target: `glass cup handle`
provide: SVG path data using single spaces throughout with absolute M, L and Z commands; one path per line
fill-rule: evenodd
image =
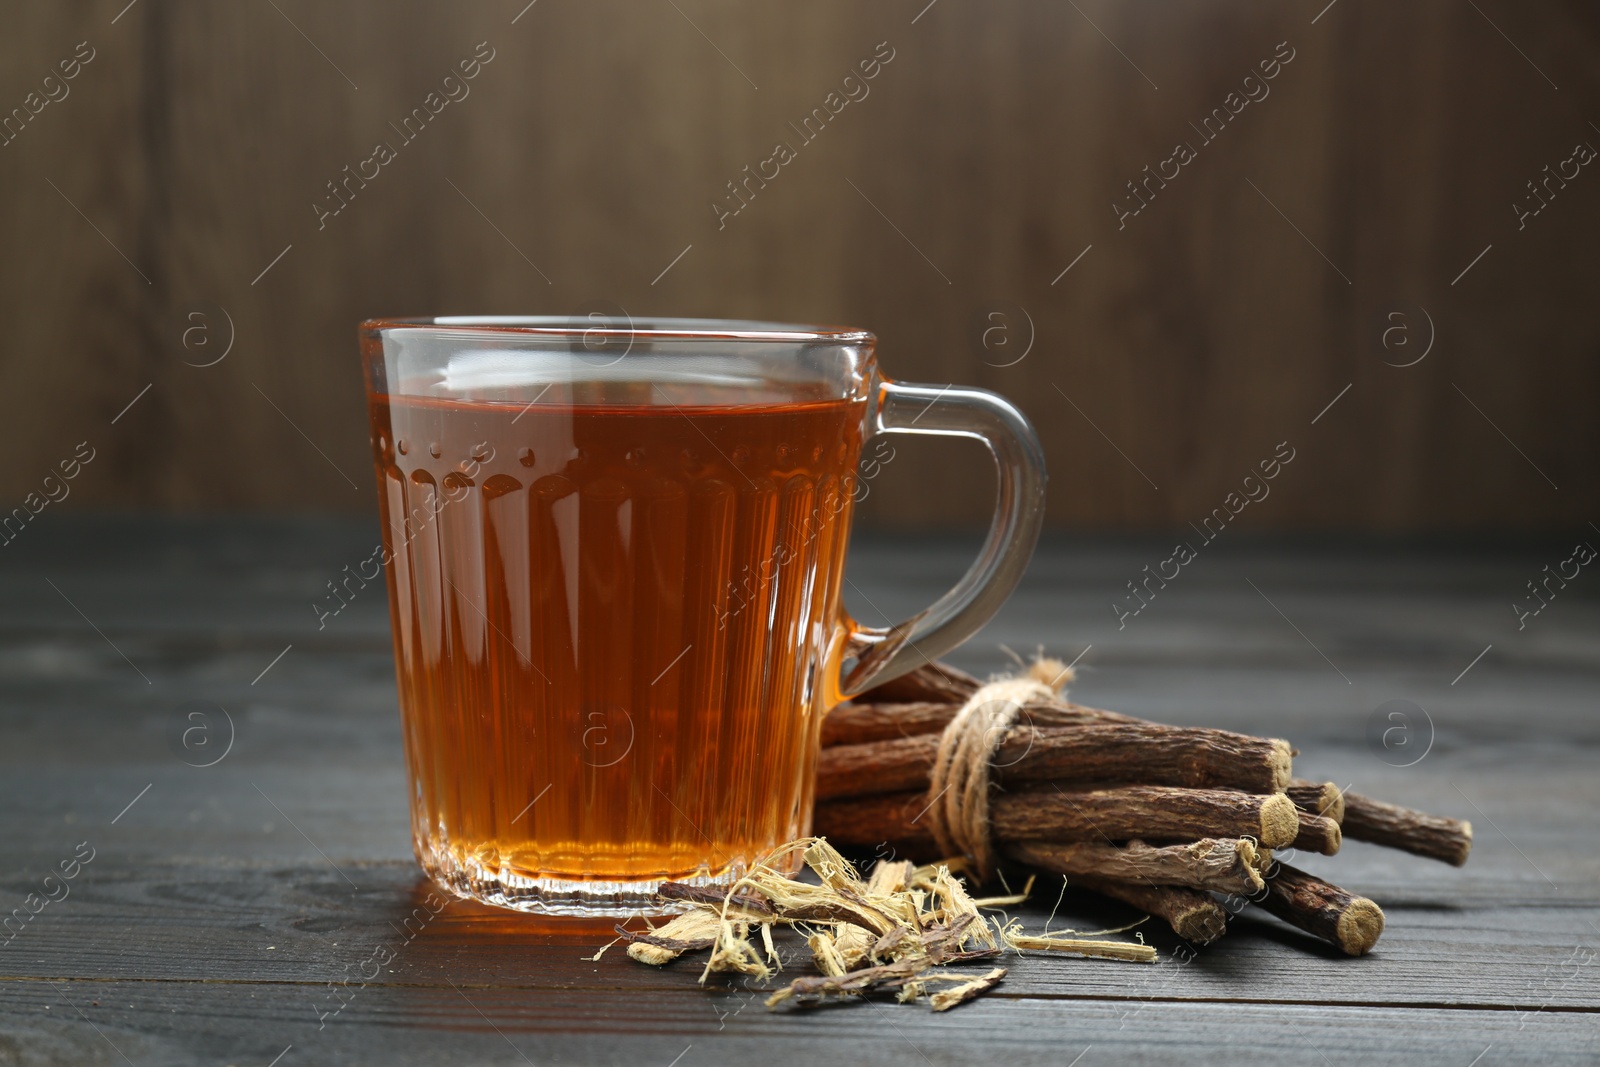
M 1014 405 L 995 393 L 973 388 L 881 382 L 872 434 L 913 434 L 972 438 L 984 443 L 995 460 L 998 477 L 997 511 L 977 560 L 955 586 L 922 612 L 890 628 L 865 627 L 846 617 L 849 632 L 842 654 L 856 659 L 840 683 L 840 698 L 848 698 L 906 673 L 956 648 L 990 620 L 1018 584 L 1038 539 L 1044 516 L 1046 472 L 1041 445 L 1030 423 Z

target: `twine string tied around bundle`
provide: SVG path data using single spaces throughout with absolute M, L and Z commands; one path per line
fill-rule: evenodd
M 995 868 L 996 852 L 989 828 L 989 796 L 994 756 L 1005 743 L 1028 703 L 1059 699 L 1062 688 L 1073 679 L 1073 670 L 1056 659 L 1039 657 L 1023 674 L 994 680 L 975 691 L 943 731 L 930 776 L 928 815 L 931 829 L 942 854 L 970 856 L 980 879 L 986 879 Z

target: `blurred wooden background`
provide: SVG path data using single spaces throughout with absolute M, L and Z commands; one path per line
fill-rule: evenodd
M 1297 455 L 1241 525 L 1382 530 L 1588 528 L 1600 488 L 1600 316 L 1600 167 L 1549 185 L 1538 215 L 1528 186 L 1600 139 L 1600 11 L 1583 3 L 1232 1 L 1192 5 L 1040 0 L 763 4 L 730 0 L 478 0 L 456 4 L 82 0 L 6 7 L 0 41 L 0 111 L 13 115 L 0 156 L 0 301 L 7 463 L 0 467 L 0 502 L 16 506 L 85 440 L 95 452 L 58 508 L 373 509 L 354 324 L 370 314 L 587 311 L 593 309 L 842 322 L 876 329 L 889 373 L 908 380 L 978 383 L 1015 398 L 1048 445 L 1056 527 L 1176 528 L 1209 514 L 1283 440 Z M 955 526 L 989 512 L 985 463 L 957 443 L 901 446 L 862 510 L 880 525 Z M 494 57 L 410 144 L 392 129 L 483 41 Z M 812 144 L 792 129 L 885 41 L 894 57 Z M 1210 145 L 1192 130 L 1283 43 L 1294 56 Z M 785 140 L 799 155 L 721 230 L 711 204 Z M 383 139 L 399 154 L 320 230 L 314 204 Z M 1121 229 L 1111 205 L 1186 139 L 1198 155 Z M 70 82 L 44 82 L 83 42 L 94 52 Z

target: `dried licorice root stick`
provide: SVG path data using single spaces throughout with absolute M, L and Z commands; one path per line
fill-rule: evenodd
M 1182 886 L 1148 884 L 1143 882 L 1126 881 L 1081 873 L 1068 879 L 1069 885 L 1086 889 L 1115 899 L 1164 920 L 1178 936 L 1196 944 L 1207 944 L 1222 936 L 1226 929 L 1227 911 L 1206 892 Z
M 1267 894 L 1252 901 L 1290 924 L 1333 943 L 1348 955 L 1363 955 L 1375 945 L 1384 928 L 1384 914 L 1377 904 L 1367 898 L 1355 896 L 1338 887 L 1288 865 L 1279 863 L 1274 865 L 1267 882 Z
M 859 697 L 853 702 L 839 704 L 827 713 L 822 724 L 821 743 L 824 748 L 840 745 L 851 745 L 912 736 L 937 735 L 948 725 L 961 705 L 942 702 L 866 703 Z
M 1358 794 L 1346 792 L 1345 811 L 1341 826 L 1344 836 L 1405 851 L 1458 866 L 1465 864 L 1471 849 L 1473 836 L 1470 822 L 1435 816 L 1391 804 Z
M 1141 723 L 1048 728 L 1025 723 L 1011 728 L 991 758 L 991 773 L 1001 784 L 1058 780 L 1078 782 L 1127 782 L 1195 788 L 1228 788 L 1266 795 L 1282 790 L 1290 781 L 1291 751 L 1288 742 L 1211 729 L 1171 727 Z M 824 799 L 927 787 L 940 742 L 940 734 L 926 735 L 823 748 L 817 772 L 817 797 Z
M 1046 841 L 1059 842 L 1149 839 L 1180 842 L 1216 837 L 1252 837 L 1268 849 L 1292 844 L 1300 832 L 1297 811 L 1284 794 L 1255 795 L 1225 790 L 1197 790 L 1152 786 L 1131 787 L 1068 793 L 995 794 L 990 807 L 991 832 L 997 842 Z M 933 854 L 932 832 L 925 817 L 930 803 L 925 793 L 892 793 L 828 801 L 817 805 L 814 818 L 815 832 L 831 840 L 858 846 L 872 846 L 885 842 L 907 843 L 916 854 Z
M 812 832 L 836 844 L 871 847 L 884 843 L 893 843 L 904 848 L 906 854 L 923 859 L 937 859 L 938 853 L 930 825 L 925 816 L 930 806 L 926 794 L 921 792 L 902 792 L 819 802 L 814 809 Z
M 998 841 L 1110 841 L 1143 840 L 1190 841 L 1207 837 L 1252 837 L 1268 849 L 1291 845 L 1299 833 L 1297 810 L 1283 793 L 1256 795 L 1226 790 L 1185 789 L 1159 786 L 1129 786 L 1102 790 L 998 795 L 991 803 L 991 831 Z
M 1317 783 L 1298 778 L 1292 780 L 1284 791 L 1301 811 L 1331 819 L 1334 823 L 1342 823 L 1345 811 L 1344 792 L 1333 782 Z
M 930 702 L 960 705 L 981 687 L 979 679 L 957 668 L 942 663 L 935 662 L 925 664 L 897 678 L 866 690 L 858 699 L 866 702 L 889 703 Z
M 821 743 L 824 747 L 940 733 L 955 716 L 962 704 L 931 701 L 895 702 L 869 702 L 859 696 L 854 702 L 837 705 L 824 720 Z M 1038 726 L 1083 726 L 1122 723 L 1137 724 L 1145 721 L 1134 717 L 1057 700 L 1026 702 L 1020 720 Z
M 1337 854 L 1342 844 L 1342 834 L 1340 824 L 1331 819 L 1311 814 L 1304 810 L 1298 810 L 1299 830 L 1294 842 L 1294 847 L 1300 850 L 1327 855 Z
M 1164 885 L 1247 895 L 1261 892 L 1264 882 L 1261 871 L 1267 860 L 1248 839 L 1226 840 L 1205 839 L 1186 844 L 1156 847 L 1135 840 L 1126 846 L 1087 842 L 1072 844 L 1042 843 L 1017 843 L 1006 846 L 1006 851 L 1013 859 L 1044 871 L 1067 876 L 1070 885 L 1079 877 L 1101 878 L 1142 885 Z

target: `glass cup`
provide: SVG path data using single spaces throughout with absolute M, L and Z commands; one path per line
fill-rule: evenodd
M 832 705 L 953 649 L 987 621 L 1016 585 L 1037 539 L 1045 500 L 1043 458 L 1032 428 L 1009 402 L 984 390 L 890 382 L 876 369 L 874 335 L 862 330 L 720 320 L 604 321 L 535 317 L 368 320 L 360 332 L 380 505 L 416 856 L 433 880 L 462 897 L 534 912 L 619 915 L 662 910 L 653 893 L 664 879 L 725 885 L 765 851 L 809 832 L 821 719 Z M 1000 476 L 997 512 L 976 564 L 951 591 L 909 621 L 884 629 L 862 626 L 844 612 L 840 592 L 862 442 L 877 433 L 972 437 L 990 448 Z

